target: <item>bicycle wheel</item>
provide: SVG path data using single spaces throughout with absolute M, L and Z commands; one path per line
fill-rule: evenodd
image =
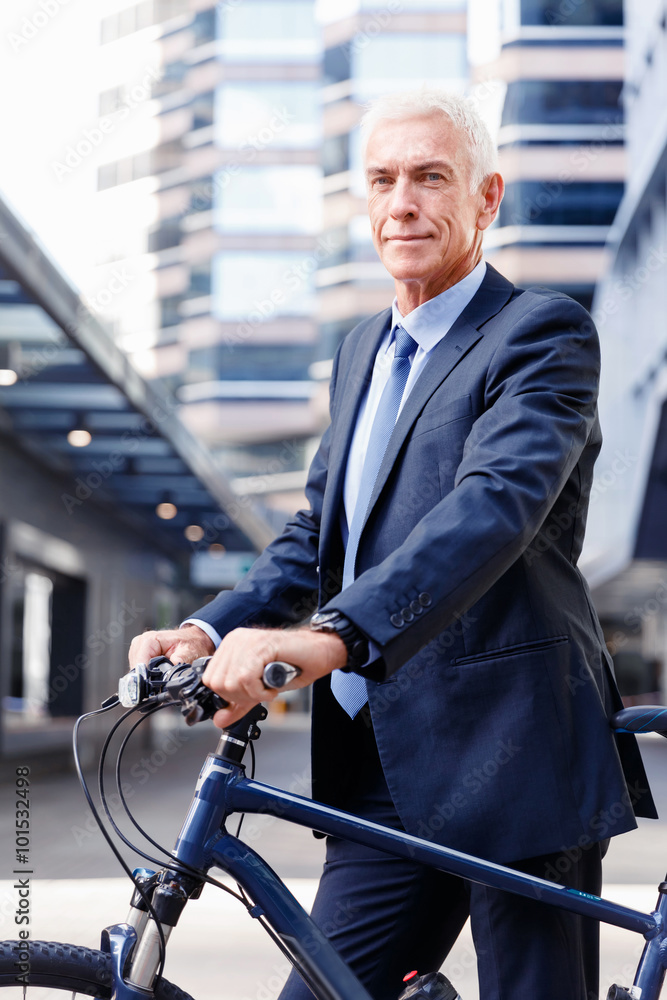
M 111 963 L 109 955 L 98 950 L 63 943 L 40 941 L 1 941 L 0 946 L 0 988 L 15 988 L 17 997 L 24 994 L 23 983 L 17 981 L 17 976 L 21 974 L 20 952 L 25 957 L 26 947 L 30 957 L 30 969 L 27 975 L 30 995 L 49 996 L 51 991 L 65 991 L 71 994 L 79 993 L 104 999 L 111 997 Z M 187 993 L 166 980 L 161 979 L 155 994 L 157 1000 L 193 1000 Z M 5 999 L 9 1000 L 9 994 L 4 994 Z

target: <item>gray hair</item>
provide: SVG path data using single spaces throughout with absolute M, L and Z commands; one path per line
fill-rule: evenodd
M 377 125 L 385 121 L 440 114 L 446 116 L 464 136 L 470 161 L 470 190 L 473 194 L 485 179 L 497 170 L 497 151 L 488 128 L 471 100 L 456 93 L 436 88 L 423 87 L 419 89 L 385 95 L 369 103 L 360 123 L 364 153 L 371 134 Z

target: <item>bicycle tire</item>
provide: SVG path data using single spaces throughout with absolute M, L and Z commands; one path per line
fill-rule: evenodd
M 23 942 L 8 940 L 0 942 L 0 987 L 21 987 L 21 983 L 17 981 L 17 975 L 21 975 L 18 963 L 19 951 L 28 950 L 30 958 L 30 969 L 27 975 L 29 985 L 98 997 L 104 1000 L 111 997 L 111 985 L 112 981 L 110 956 L 102 951 L 70 944 L 46 941 L 31 941 Z M 192 1000 L 190 995 L 165 979 L 161 979 L 155 992 L 156 1000 Z

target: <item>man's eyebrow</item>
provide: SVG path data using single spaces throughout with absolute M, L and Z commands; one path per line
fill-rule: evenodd
M 448 161 L 438 160 L 434 160 L 418 164 L 413 167 L 413 170 L 418 173 L 433 171 L 437 170 L 449 177 L 454 176 L 454 168 Z
M 433 160 L 415 164 L 409 167 L 409 172 L 418 174 L 436 170 L 449 178 L 453 177 L 455 173 L 453 166 L 448 161 L 438 160 Z M 367 177 L 391 174 L 393 168 L 371 165 L 369 165 L 365 171 Z

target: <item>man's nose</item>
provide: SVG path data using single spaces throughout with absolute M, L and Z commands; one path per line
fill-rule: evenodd
M 415 218 L 419 213 L 419 206 L 415 186 L 409 179 L 399 178 L 394 185 L 392 193 L 391 206 L 390 210 L 392 217 L 398 220 L 403 219 L 410 216 Z

